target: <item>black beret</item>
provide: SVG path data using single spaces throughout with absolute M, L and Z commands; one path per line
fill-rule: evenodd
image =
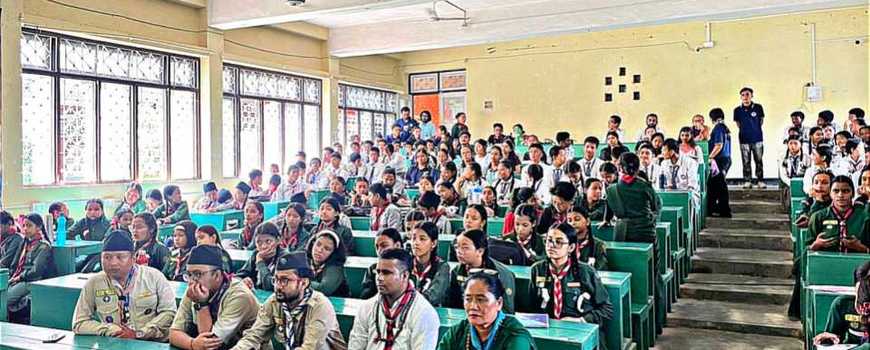
M 303 278 L 313 278 L 314 274 L 309 265 L 307 256 L 304 251 L 295 251 L 297 252 L 285 253 L 279 256 L 276 267 L 277 271 L 295 270 L 298 275 Z
M 223 269 L 222 248 L 216 245 L 204 244 L 206 245 L 196 245 L 191 251 L 190 256 L 188 261 L 188 265 L 205 265 L 217 267 L 219 269 Z
M 121 230 L 115 230 L 111 232 L 104 238 L 102 252 L 118 252 L 123 251 L 134 252 L 134 244 L 131 235 L 125 231 Z

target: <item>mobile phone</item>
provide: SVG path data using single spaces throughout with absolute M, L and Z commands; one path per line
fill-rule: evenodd
M 50 335 L 49 334 L 48 338 L 42 340 L 43 343 L 57 343 L 64 338 L 65 338 L 65 334 L 61 333 L 54 333 Z

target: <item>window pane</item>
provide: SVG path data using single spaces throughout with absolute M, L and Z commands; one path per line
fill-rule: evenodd
M 398 111 L 398 101 L 397 94 L 393 93 L 387 93 L 386 96 L 386 109 L 385 111 L 393 113 L 397 113 Z
M 223 91 L 229 93 L 235 93 L 237 88 L 237 83 L 236 76 L 237 68 L 224 66 L 223 69 Z
M 22 74 L 22 172 L 24 185 L 42 185 L 54 183 L 54 137 L 53 126 L 54 116 L 53 79 L 47 76 L 28 74 Z
M 101 143 L 100 147 L 101 161 L 101 181 L 109 181 L 128 180 L 132 178 L 131 138 L 132 92 L 131 86 L 111 83 L 102 83 L 100 89 L 100 115 Z
M 362 111 L 359 114 L 360 135 L 361 141 L 372 140 L 372 112 Z
M 173 85 L 194 88 L 198 85 L 196 83 L 197 71 L 196 60 L 173 56 L 171 59 L 171 80 Z
M 389 133 L 385 130 L 385 121 L 384 114 L 380 113 L 374 113 L 374 128 L 375 138 L 379 137 L 383 137 Z
M 62 164 L 61 177 L 63 182 L 70 183 L 92 182 L 96 180 L 96 169 L 95 82 L 88 80 L 60 79 L 60 139 L 59 150 Z
M 347 131 L 346 133 L 348 142 L 353 142 L 354 136 L 359 137 L 359 128 L 358 111 L 351 109 L 347 109 L 345 113 L 346 113 L 346 123 Z
M 396 115 L 394 114 L 387 114 L 386 117 L 386 127 L 390 128 L 395 124 L 396 120 Z
M 92 73 L 96 72 L 97 53 L 96 45 L 76 40 L 66 39 L 61 39 L 60 46 L 60 69 L 65 72 Z
M 223 174 L 224 177 L 236 177 L 235 164 L 235 157 L 236 153 L 235 144 L 235 99 L 223 97 L 222 133 Z
M 138 152 L 139 179 L 165 179 L 165 164 L 166 151 L 165 132 L 166 96 L 165 89 L 139 87 L 138 92 L 138 102 L 137 106 L 138 120 L 137 130 L 138 142 L 137 146 Z
M 130 76 L 131 56 L 132 54 L 130 50 L 104 45 L 99 45 L 97 51 L 97 74 L 104 76 L 123 78 L 129 78 Z
M 294 77 L 287 76 L 283 76 L 279 81 L 279 94 L 281 98 L 293 100 L 301 100 L 302 91 L 301 87 L 301 83 L 299 79 Z
M 340 84 L 339 83 L 338 100 L 338 106 L 343 107 L 345 106 L 345 97 L 347 93 L 346 91 L 347 89 L 346 85 Z
M 261 169 L 262 163 L 260 159 L 260 144 L 261 140 L 260 129 L 260 101 L 251 99 L 241 99 L 240 140 L 240 173 L 246 174 L 253 169 Z
M 315 155 L 319 154 L 320 116 L 320 107 L 312 105 L 304 105 L 304 126 L 306 129 L 304 135 L 304 148 L 306 153 L 310 155 Z
M 162 55 L 146 52 L 133 51 L 131 58 L 131 78 L 138 80 L 157 83 L 165 83 L 164 76 L 164 56 Z
M 285 162 L 285 168 L 296 162 L 296 154 L 302 150 L 302 126 L 301 105 L 294 103 L 284 103 L 285 130 Z
M 272 164 L 278 164 L 280 169 L 282 162 L 281 131 L 281 121 L 280 116 L 282 107 L 280 102 L 268 101 L 263 101 L 263 108 L 264 138 L 263 142 L 264 146 L 264 167 L 268 167 Z
M 189 179 L 196 178 L 196 169 L 197 165 L 196 156 L 197 141 L 196 132 L 196 97 L 195 92 L 179 90 L 171 90 L 171 103 L 170 107 L 171 113 L 170 125 L 171 149 L 171 173 L 173 179 Z
M 50 37 L 24 32 L 22 35 L 20 47 L 21 53 L 21 65 L 26 68 L 51 69 L 51 46 L 52 38 Z
M 337 141 L 343 145 L 347 146 L 345 131 L 346 125 L 346 121 L 344 112 L 344 108 L 338 108 L 338 114 L 337 137 Z
M 306 79 L 304 80 L 305 90 L 305 102 L 311 102 L 318 103 L 320 102 L 321 88 L 321 84 L 319 80 Z

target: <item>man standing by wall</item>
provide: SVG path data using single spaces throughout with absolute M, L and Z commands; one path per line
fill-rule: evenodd
M 764 116 L 763 106 L 752 101 L 754 91 L 750 87 L 745 87 L 740 90 L 741 104 L 733 110 L 733 118 L 739 129 L 739 138 L 743 170 L 744 181 L 743 188 L 751 188 L 752 184 L 752 161 L 754 158 L 757 186 L 760 190 L 767 187 L 763 181 L 763 166 L 762 162 L 763 154 L 763 140 L 762 127 Z

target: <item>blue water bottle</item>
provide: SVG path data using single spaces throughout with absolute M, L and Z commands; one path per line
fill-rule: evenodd
M 57 223 L 56 238 L 56 242 L 57 246 L 64 246 L 66 241 L 66 236 L 67 226 L 66 228 L 67 221 L 64 215 L 59 215 Z

